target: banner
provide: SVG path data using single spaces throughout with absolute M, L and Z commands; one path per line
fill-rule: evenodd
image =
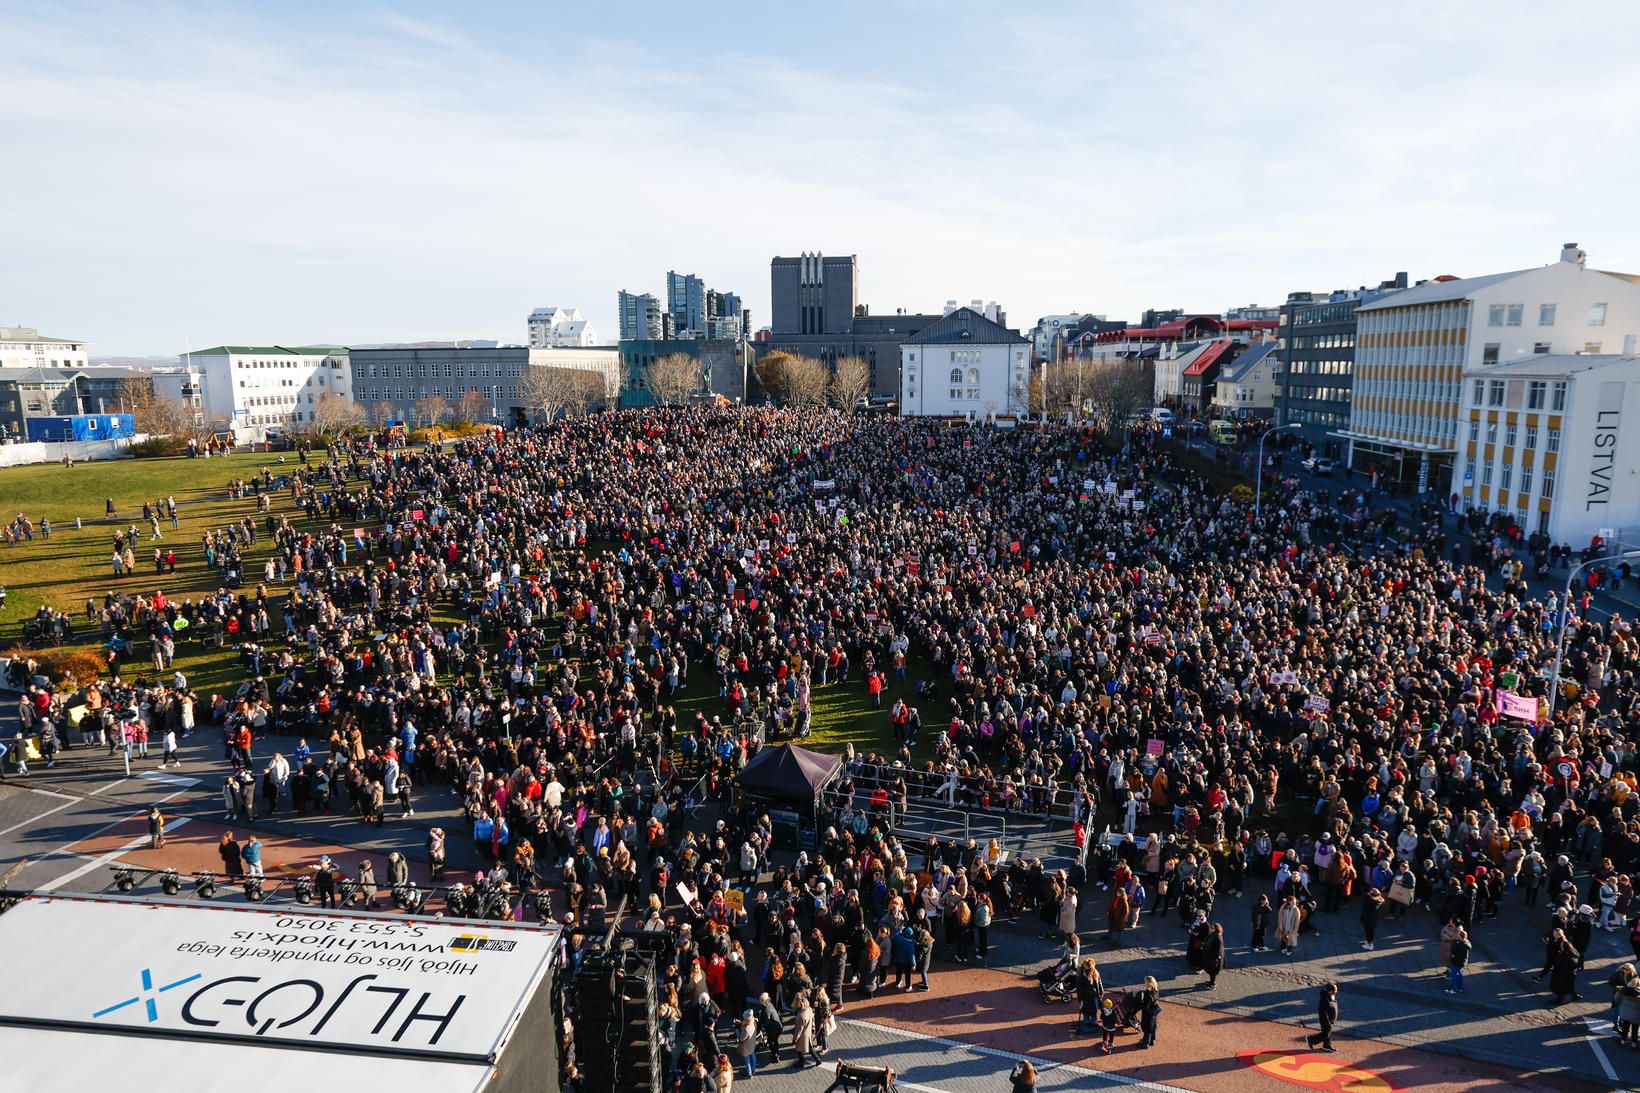
M 1294 684 L 1299 682 L 1298 674 L 1295 671 L 1288 670 L 1272 673 L 1268 681 L 1273 685 Z
M 1330 701 L 1327 697 L 1318 694 L 1314 694 L 1309 696 L 1304 707 L 1308 710 L 1319 713 L 1325 713 L 1330 711 Z
M 1538 719 L 1538 703 L 1535 698 L 1517 695 L 1500 689 L 1496 694 L 1496 709 L 1499 715 L 1534 722 Z
M 1154 757 L 1161 757 L 1164 753 L 1165 747 L 1164 742 L 1160 739 L 1152 738 L 1147 741 L 1146 752 L 1147 756 Z

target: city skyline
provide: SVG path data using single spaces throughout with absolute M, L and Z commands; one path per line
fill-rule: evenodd
M 1579 240 L 1597 269 L 1640 269 L 1640 229 L 1627 214 L 1640 78 L 1624 53 L 1640 14 L 1614 3 L 1565 12 L 1515 5 L 1311 13 L 1304 21 L 1204 4 L 994 12 L 981 6 L 847 5 L 824 16 L 721 6 L 710 14 L 649 4 L 610 10 L 493 4 L 452 17 L 429 5 L 359 8 L 83 4 L 7 6 L 14 56 L 0 78 L 0 118 L 34 163 L 14 164 L 0 320 L 87 341 L 96 355 L 170 354 L 227 342 L 360 343 L 475 337 L 523 343 L 531 308 L 577 306 L 598 330 L 615 331 L 618 289 L 664 294 L 665 269 L 736 289 L 759 327 L 769 323 L 769 259 L 806 251 L 859 256 L 861 300 L 875 312 L 937 312 L 945 299 L 996 299 L 1019 327 L 1041 315 L 1085 310 L 1130 319 L 1149 306 L 1213 312 L 1238 303 L 1279 304 L 1290 290 L 1351 288 L 1404 268 L 1416 279 L 1538 266 L 1564 241 Z

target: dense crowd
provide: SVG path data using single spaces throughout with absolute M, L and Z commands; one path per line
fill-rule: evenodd
M 1066 944 L 1062 972 L 1080 989 L 1084 1027 L 1099 1028 L 1106 993 L 1077 936 L 1101 917 L 1113 944 L 1146 913 L 1179 914 L 1192 963 L 1217 978 L 1226 896 L 1253 917 L 1254 947 L 1295 951 L 1317 915 L 1356 910 L 1369 949 L 1379 917 L 1431 909 L 1456 991 L 1472 937 L 1511 899 L 1552 909 L 1547 971 L 1557 998 L 1572 996 L 1592 929 L 1627 923 L 1640 859 L 1640 797 L 1633 794 L 1640 645 L 1627 620 L 1591 611 L 1592 584 L 1568 600 L 1527 595 L 1525 561 L 1540 569 L 1551 548 L 1486 519 L 1401 528 L 1357 493 L 1341 508 L 1269 475 L 1261 507 L 1210 492 L 1145 431 L 1114 453 L 1096 431 L 990 429 L 822 411 L 695 407 L 598 415 L 418 450 L 349 447 L 236 485 L 256 512 L 206 538 L 207 563 L 242 578 L 205 597 L 112 596 L 86 607 L 122 680 L 100 699 L 108 731 L 137 722 L 186 733 L 194 722 L 185 679 L 164 677 L 178 642 L 234 647 L 247 680 L 208 712 L 244 772 L 223 789 L 228 813 L 253 818 L 260 807 L 410 813 L 416 786 L 448 787 L 461 796 L 485 873 L 475 898 L 544 887 L 563 892 L 560 909 L 594 932 L 619 908 L 670 940 L 663 1017 L 688 1093 L 716 1084 L 721 1061 L 758 1039 L 778 1045 L 782 1014 L 796 1014 L 798 1056 L 816 1053 L 847 992 L 924 986 L 932 959 L 984 963 L 995 918 L 1029 915 Z M 859 689 L 894 744 L 855 753 L 817 820 L 818 842 L 792 864 L 772 869 L 769 812 L 732 792 L 733 775 L 766 740 L 804 733 L 825 688 Z M 1074 824 L 1086 855 L 1064 870 L 961 841 L 906 846 L 890 818 L 922 796 L 975 809 L 1030 811 Z M 250 739 L 270 729 L 304 738 L 297 754 L 251 764 Z M 1547 672 L 1565 627 L 1564 686 L 1550 719 Z M 1154 996 L 1124 999 L 1154 1038 Z M 262 537 L 273 551 L 258 570 L 240 559 Z M 716 801 L 715 828 L 689 822 L 701 800 Z M 719 1042 L 718 1013 L 735 1022 L 733 1042 Z M 680 698 L 717 693 L 684 717 Z

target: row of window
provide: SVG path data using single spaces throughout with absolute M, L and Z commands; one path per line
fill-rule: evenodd
M 1353 372 L 1353 360 L 1304 360 L 1300 359 L 1287 362 L 1287 369 L 1290 374 L 1314 374 L 1348 376 Z
M 1535 452 L 1538 446 L 1539 430 L 1538 425 L 1530 423 L 1524 426 L 1525 453 Z M 1521 426 L 1513 423 L 1502 423 L 1503 446 L 1510 449 L 1515 448 Z M 1549 426 L 1544 436 L 1546 452 L 1555 453 L 1560 450 L 1561 429 Z M 1498 445 L 1500 433 L 1500 422 L 1490 421 L 1485 424 L 1485 443 L 1492 445 Z M 1469 428 L 1469 442 L 1476 443 L 1480 439 L 1482 423 L 1477 420 L 1471 420 Z
M 1520 408 L 1523 381 L 1476 378 L 1472 386 L 1472 406 Z M 1566 409 L 1569 381 L 1532 380 L 1524 382 L 1525 408 L 1529 410 L 1544 410 L 1546 398 L 1551 412 L 1562 412 Z
M 1480 466 L 1480 484 L 1489 487 L 1496 483 L 1500 490 L 1512 490 L 1518 488 L 1514 483 L 1514 465 L 1507 461 L 1489 461 Z M 1539 498 L 1553 500 L 1556 479 L 1554 469 L 1545 468 L 1537 480 L 1540 484 Z M 1530 496 L 1533 490 L 1535 474 L 1533 466 L 1527 463 L 1520 465 L 1518 490 Z
M 516 378 L 523 374 L 524 365 L 505 363 L 479 363 L 469 366 L 463 365 L 459 370 L 455 362 L 420 362 L 413 364 L 391 364 L 371 362 L 365 364 L 362 371 L 364 378 L 474 378 Z
M 1488 327 L 1519 327 L 1523 325 L 1525 304 L 1491 304 L 1488 309 Z M 1605 325 L 1608 311 L 1607 302 L 1590 304 L 1586 314 L 1586 325 L 1600 327 Z M 1554 327 L 1557 316 L 1557 304 L 1538 304 L 1538 327 Z
M 1355 332 L 1339 332 L 1326 334 L 1305 336 L 1301 335 L 1287 339 L 1287 344 L 1294 349 L 1331 348 L 1352 348 L 1356 343 Z
M 448 385 L 421 386 L 413 387 L 360 387 L 356 393 L 356 400 L 362 402 L 392 401 L 408 409 L 416 400 L 428 397 L 441 397 L 453 402 L 476 388 Z M 518 386 L 509 384 L 486 385 L 479 393 L 488 401 L 492 396 L 496 399 L 517 399 L 519 390 Z

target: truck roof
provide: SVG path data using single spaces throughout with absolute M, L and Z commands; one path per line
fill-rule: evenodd
M 50 1088 L 90 1087 L 63 1077 L 95 1061 L 102 1078 L 125 1073 L 136 1059 L 201 1075 L 214 1063 L 250 1062 L 234 1069 L 236 1089 L 248 1073 L 269 1070 L 290 1089 L 289 1061 L 271 1058 L 270 1052 L 323 1051 L 328 1084 L 353 1068 L 373 1081 L 403 1072 L 397 1088 L 415 1093 L 481 1088 L 527 1005 L 549 975 L 561 935 L 555 926 L 324 911 L 303 907 L 89 896 L 35 895 L 0 913 L 0 951 L 7 952 L 7 982 L 37 988 L 0 991 L 0 1046 L 18 1044 L 13 1060 L 35 1057 Z M 38 1045 L 61 1039 L 61 1050 L 41 1052 Z M 73 938 L 73 944 L 43 944 L 45 938 Z

